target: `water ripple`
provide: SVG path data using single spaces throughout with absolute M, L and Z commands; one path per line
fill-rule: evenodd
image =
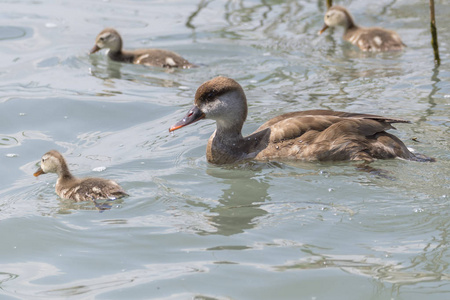
M 30 29 L 21 27 L 9 26 L 0 26 L 0 41 L 3 40 L 7 40 L 18 39 L 26 36 L 29 31 L 30 33 Z

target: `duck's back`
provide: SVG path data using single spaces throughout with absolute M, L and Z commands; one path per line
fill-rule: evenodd
M 56 192 L 61 198 L 74 200 L 77 201 L 86 201 L 100 199 L 114 199 L 122 197 L 127 195 L 125 191 L 115 181 L 99 178 L 87 178 L 81 179 L 73 178 L 70 180 L 65 181 L 63 180 L 58 180 L 55 188 Z
M 369 52 L 399 51 L 403 49 L 405 46 L 400 37 L 396 32 L 382 28 L 376 27 L 366 28 L 362 28 L 360 27 L 354 30 L 348 30 L 344 35 L 344 39 L 359 47 L 361 50 Z
M 406 159 L 414 159 L 415 157 L 399 139 L 384 131 L 392 128 L 391 123 L 408 123 L 408 121 L 383 117 L 375 115 L 339 112 L 324 110 L 314 110 L 289 113 L 273 118 L 261 126 L 257 131 L 270 130 L 270 136 L 264 149 L 257 154 L 256 159 L 268 160 L 284 158 L 308 160 L 329 160 L 333 161 L 344 160 L 363 160 L 370 161 L 374 159 L 380 159 L 400 157 Z
M 190 68 L 195 66 L 182 57 L 174 52 L 168 50 L 160 49 L 139 49 L 141 50 L 128 51 L 124 51 L 124 53 L 131 53 L 134 55 L 133 62 L 135 64 L 139 64 L 156 67 L 171 68 Z

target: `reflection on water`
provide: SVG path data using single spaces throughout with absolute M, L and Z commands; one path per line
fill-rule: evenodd
M 26 298 L 33 297 L 43 297 L 48 298 L 61 297 L 65 298 L 75 296 L 88 296 L 89 298 L 117 290 L 117 288 L 124 289 L 160 280 L 168 280 L 201 273 L 207 273 L 209 269 L 206 265 L 209 262 L 187 264 L 183 263 L 145 265 L 140 269 L 126 271 L 122 270 L 116 273 L 110 274 L 93 279 L 91 278 L 69 281 L 62 284 L 57 278 L 62 276 L 64 273 L 53 265 L 31 261 L 33 262 L 2 265 L 3 273 L 7 276 L 7 280 L 3 280 L 6 286 L 6 291 L 8 285 L 12 283 L 19 289 L 13 295 Z M 23 270 L 26 270 L 26 276 L 19 276 L 16 274 L 23 274 Z M 44 284 L 36 284 L 43 281 L 47 283 Z
M 157 76 L 157 72 L 163 72 L 167 74 L 184 71 L 185 70 L 180 70 L 168 68 L 162 68 L 143 66 L 128 66 L 126 64 L 110 60 L 106 55 L 96 54 L 93 55 L 89 55 L 89 60 L 92 66 L 89 70 L 90 75 L 102 80 L 105 86 L 110 88 L 114 88 L 115 79 L 121 79 L 140 84 L 144 83 L 150 86 L 165 87 L 178 87 L 182 85 L 170 78 L 159 78 L 156 76 L 151 76 L 147 75 L 154 72 Z M 116 96 L 113 94 L 121 94 L 121 92 L 116 90 L 109 91 L 105 90 L 104 93 L 97 93 L 97 96 Z M 133 67 L 138 68 L 143 74 L 136 74 L 130 73 Z
M 209 218 L 210 221 L 217 230 L 213 233 L 226 236 L 241 233 L 256 226 L 256 219 L 268 213 L 259 207 L 265 202 L 270 200 L 268 192 L 270 184 L 263 179 L 255 179 L 255 174 L 250 171 L 239 171 L 239 180 L 236 180 L 236 174 L 231 175 L 228 171 L 216 168 L 208 168 L 207 173 L 209 175 L 221 179 L 219 182 L 228 186 L 218 200 L 218 205 L 208 208 L 211 215 Z M 209 231 L 202 234 L 211 234 Z
M 366 276 L 384 282 L 393 283 L 398 286 L 424 282 L 429 282 L 450 281 L 450 274 L 443 274 L 440 272 L 418 272 L 410 271 L 409 268 L 402 267 L 401 262 L 364 256 L 350 255 L 346 256 L 342 255 L 312 255 L 310 257 L 297 261 L 287 263 L 286 265 L 273 267 L 278 271 L 306 270 L 328 268 L 337 268 L 352 274 Z
M 89 211 L 97 211 L 101 212 L 109 210 L 113 208 L 118 210 L 122 205 L 124 201 L 123 199 L 111 200 L 101 200 L 85 202 L 80 203 L 64 199 L 61 200 L 58 206 L 58 210 L 54 212 L 57 214 L 70 214 L 76 211 L 82 210 Z
M 122 79 L 121 71 L 122 63 L 117 62 L 109 60 L 107 56 L 93 55 L 89 55 L 89 61 L 92 65 L 92 68 L 90 70 L 91 75 L 104 80 L 108 81 L 111 79 Z M 107 62 L 104 61 L 107 60 Z

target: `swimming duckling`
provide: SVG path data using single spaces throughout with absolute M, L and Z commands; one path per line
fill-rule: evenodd
M 70 172 L 63 156 L 57 150 L 51 150 L 43 155 L 41 161 L 41 166 L 34 174 L 36 177 L 42 174 L 49 173 L 56 173 L 58 177 L 55 188 L 56 193 L 62 198 L 78 201 L 83 201 L 101 199 L 116 199 L 127 195 L 125 191 L 114 181 L 100 178 L 86 178 L 80 179 L 73 176 Z
M 411 153 L 400 139 L 384 131 L 393 128 L 392 123 L 410 123 L 405 120 L 366 114 L 328 111 L 330 110 L 314 110 L 293 112 L 284 114 L 269 120 L 248 136 L 243 137 L 241 131 L 247 116 L 247 103 L 245 94 L 242 88 L 235 80 L 225 77 L 217 77 L 202 84 L 196 91 L 194 105 L 183 120 L 170 127 L 169 131 L 173 131 L 205 118 L 216 120 L 216 129 L 208 141 L 206 153 L 207 161 L 216 164 L 227 164 L 252 159 L 265 161 L 287 159 L 329 161 L 355 160 L 370 161 L 377 159 L 401 158 L 418 161 L 433 161 L 422 155 Z
M 195 66 L 182 57 L 174 52 L 161 49 L 142 49 L 127 51 L 122 49 L 123 42 L 119 33 L 114 28 L 106 28 L 100 32 L 96 38 L 95 46 L 90 51 L 90 55 L 100 50 L 105 48 L 109 49 L 108 55 L 111 60 L 121 62 L 146 65 L 147 66 L 151 66 L 167 68 L 181 68 L 185 69 L 193 67 Z
M 401 40 L 399 36 L 396 32 L 389 30 L 377 27 L 364 28 L 360 27 L 355 24 L 351 15 L 344 7 L 338 6 L 332 6 L 327 11 L 324 18 L 325 25 L 319 32 L 320 35 L 329 27 L 343 26 L 345 29 L 343 39 L 359 47 L 363 51 L 375 52 L 394 51 L 402 50 L 406 45 Z

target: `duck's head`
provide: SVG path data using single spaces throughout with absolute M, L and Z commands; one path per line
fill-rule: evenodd
M 319 32 L 319 34 L 322 34 L 327 28 L 332 27 L 341 26 L 348 27 L 351 23 L 353 26 L 353 20 L 350 14 L 344 7 L 338 6 L 333 6 L 329 8 L 324 17 L 324 26 Z
M 90 54 L 92 54 L 104 48 L 109 49 L 114 52 L 119 51 L 122 49 L 122 40 L 120 35 L 115 29 L 111 28 L 106 28 L 98 34 L 96 38 L 95 46 L 90 50 Z
M 247 103 L 245 94 L 241 86 L 234 80 L 230 78 L 219 76 L 203 83 L 196 91 L 194 105 L 183 119 L 168 129 L 170 132 L 195 122 L 203 118 L 212 119 L 216 121 L 218 129 L 234 129 L 240 131 L 247 116 Z
M 55 173 L 59 174 L 61 173 L 63 168 L 66 164 L 64 159 L 62 155 L 57 151 L 55 150 L 51 150 L 43 155 L 41 159 L 41 165 L 38 169 L 33 175 L 37 177 L 38 176 L 42 174 L 49 173 Z

